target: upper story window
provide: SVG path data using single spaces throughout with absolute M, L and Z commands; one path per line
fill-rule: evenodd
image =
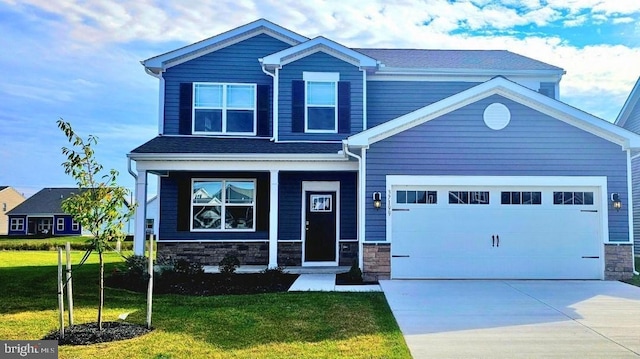
M 193 83 L 193 134 L 222 134 L 255 135 L 257 118 L 256 103 L 256 84 L 205 83 Z
M 305 84 L 305 132 L 336 133 L 338 129 L 338 89 L 339 73 L 304 72 L 303 77 Z

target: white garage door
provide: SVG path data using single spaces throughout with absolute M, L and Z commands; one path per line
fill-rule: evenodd
M 391 191 L 391 272 L 392 278 L 425 278 L 550 279 L 601 279 L 603 271 L 601 223 L 602 210 L 599 187 L 548 187 L 400 186 L 392 186 Z

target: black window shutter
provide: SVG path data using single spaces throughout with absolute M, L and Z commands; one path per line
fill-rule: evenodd
M 270 135 L 270 89 L 271 85 L 257 85 L 257 135 L 266 137 Z
M 350 81 L 338 81 L 338 133 L 351 133 L 351 104 Z
M 180 178 L 176 180 L 178 188 L 177 189 L 177 231 L 190 231 L 191 194 L 191 183 L 190 179 L 186 178 Z
M 292 124 L 292 132 L 304 132 L 305 104 L 305 85 L 304 81 L 300 80 L 292 80 L 292 109 L 291 116 Z
M 192 134 L 192 116 L 193 94 L 193 88 L 192 83 L 180 83 L 179 120 L 179 134 L 186 135 Z

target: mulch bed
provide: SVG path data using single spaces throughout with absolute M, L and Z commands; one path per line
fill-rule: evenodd
M 349 272 L 344 272 L 346 273 L 340 273 L 336 274 L 336 279 L 335 284 L 338 285 L 375 285 L 379 284 L 378 281 L 364 281 L 361 279 L 355 279 L 351 276 Z
M 70 326 L 65 328 L 65 335 L 62 340 L 59 336 L 59 331 L 53 331 L 46 335 L 42 340 L 58 340 L 59 345 L 86 345 L 107 342 L 129 339 L 141 336 L 152 331 L 143 325 L 121 322 L 102 322 L 103 330 L 98 330 L 98 324 L 95 322 Z
M 262 293 L 287 292 L 299 275 L 278 272 L 270 273 L 232 274 L 208 273 L 182 275 L 170 272 L 154 277 L 154 294 L 176 294 L 206 296 L 217 295 L 257 294 Z M 109 287 L 125 289 L 143 293 L 147 292 L 147 279 L 139 280 L 125 276 L 113 275 L 105 279 Z

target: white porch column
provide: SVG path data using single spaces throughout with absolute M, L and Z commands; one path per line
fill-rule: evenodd
M 269 219 L 269 259 L 268 268 L 276 268 L 278 265 L 277 259 L 278 245 L 278 223 L 279 177 L 279 170 L 270 170 L 270 196 Z
M 134 254 L 140 256 L 144 255 L 145 249 L 146 229 L 145 227 L 146 213 L 147 181 L 147 171 L 138 171 L 137 176 L 135 190 L 135 197 L 137 205 L 135 213 L 134 251 Z

